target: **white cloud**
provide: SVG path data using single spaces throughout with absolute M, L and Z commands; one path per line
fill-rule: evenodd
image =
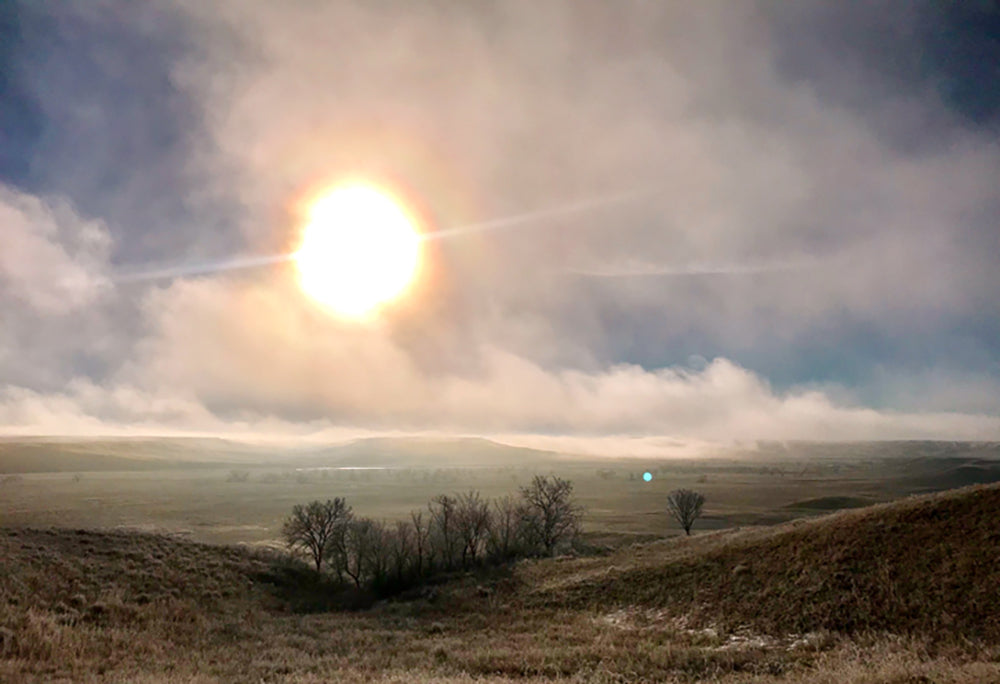
M 628 346 L 632 327 L 604 323 L 621 309 L 646 326 L 643 334 L 666 338 L 692 329 L 737 347 L 789 341 L 837 315 L 880 325 L 974 314 L 976 303 L 999 295 L 992 256 L 978 244 L 994 199 L 1000 154 L 976 133 L 947 131 L 951 144 L 911 154 L 881 137 L 862 112 L 829 105 L 807 82 L 790 82 L 776 69 L 774 28 L 752 7 L 623 2 L 611 13 L 599 2 L 511 3 L 458 10 L 430 5 L 342 3 L 292 5 L 252 2 L 183 3 L 206 31 L 206 53 L 185 64 L 178 77 L 203 107 L 217 153 L 198 157 L 227 192 L 240 197 L 251 218 L 243 228 L 252 244 L 294 242 L 295 205 L 310 188 L 348 173 L 390 178 L 415 198 L 435 229 L 472 223 L 636 188 L 655 188 L 632 202 L 538 222 L 522 229 L 441 242 L 434 254 L 450 285 L 433 292 L 442 315 L 434 324 L 462 328 L 461 335 L 495 340 L 532 313 L 565 324 L 555 335 L 615 356 Z M 642 272 L 684 273 L 722 264 L 722 277 L 631 279 L 627 285 L 558 276 L 566 272 L 634 274 L 638 263 Z M 515 351 L 539 360 L 552 348 L 526 342 Z M 925 108 L 921 102 L 902 99 L 892 105 L 900 112 Z M 844 87 L 869 87 L 846 72 Z M 279 227 L 257 217 L 287 216 Z
M 73 390 L 78 403 L 99 415 L 140 417 L 147 422 L 207 424 L 217 421 L 250 426 L 261 420 L 301 422 L 363 430 L 538 435 L 598 441 L 629 436 L 722 442 L 738 440 L 843 440 L 913 438 L 985 439 L 1000 437 L 1000 420 L 994 416 L 913 410 L 906 412 L 882 411 L 836 402 L 817 388 L 776 392 L 763 377 L 720 357 L 700 369 L 668 368 L 649 370 L 628 363 L 602 368 L 550 368 L 491 345 L 465 350 L 463 363 L 424 366 L 381 325 L 350 325 L 331 319 L 302 298 L 291 283 L 277 278 L 265 283 L 235 279 L 180 282 L 152 294 L 146 304 L 151 333 L 110 391 L 88 386 Z
M 109 287 L 106 275 L 106 262 L 110 241 L 106 231 L 99 223 L 82 220 L 62 201 L 44 202 L 39 198 L 0 186 L 0 226 L 3 240 L 0 244 L 0 302 L 7 306 L 25 304 L 44 314 L 60 314 L 89 305 Z
M 1000 153 L 974 133 L 949 132 L 951 143 L 911 154 L 884 140 L 861 112 L 828 105 L 807 83 L 787 81 L 776 69 L 770 27 L 749 5 L 572 2 L 475 4 L 220 2 L 178 2 L 191 17 L 196 48 L 172 75 L 206 127 L 191 136 L 200 144 L 176 151 L 206 197 L 237 197 L 240 206 L 202 230 L 210 241 L 237 225 L 248 253 L 287 252 L 295 239 L 298 204 L 316 186 L 347 173 L 395 181 L 432 230 L 475 223 L 643 187 L 634 199 L 569 214 L 539 212 L 537 224 L 434 241 L 429 247 L 424 279 L 409 300 L 372 325 L 347 324 L 328 317 L 305 300 L 284 268 L 128 285 L 141 307 L 137 324 L 128 300 L 109 313 L 108 234 L 100 223 L 82 220 L 65 204 L 0 189 L 0 307 L 0 430 L 74 432 L 121 430 L 304 432 L 401 430 L 500 435 L 582 451 L 662 453 L 692 443 L 763 439 L 998 438 L 998 383 L 949 370 L 870 379 L 883 387 L 885 411 L 865 407 L 854 387 L 794 387 L 781 391 L 734 359 L 772 348 L 793 356 L 801 338 L 811 343 L 844 320 L 892 332 L 913 321 L 933 331 L 938 320 L 996 312 L 995 252 L 983 248 L 983 222 L 995 202 Z M 693 369 L 648 362 L 688 335 L 719 355 Z M 189 246 L 159 233 L 151 242 L 183 255 Z M 194 199 L 192 225 L 177 234 L 201 232 Z M 902 114 L 921 105 L 902 100 L 892 105 Z M 119 236 L 145 227 L 115 226 Z

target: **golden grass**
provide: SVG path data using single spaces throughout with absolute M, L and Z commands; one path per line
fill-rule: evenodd
M 290 682 L 359 681 L 382 682 L 609 682 L 837 683 L 1000 682 L 1000 636 L 995 625 L 997 516 L 1000 487 L 981 487 L 767 529 L 714 533 L 633 547 L 607 557 L 520 562 L 507 573 L 459 576 L 415 600 L 383 602 L 363 612 L 295 613 L 296 566 L 277 567 L 271 558 L 245 549 L 204 545 L 169 537 L 124 532 L 0 529 L 0 682 Z
M 759 530 L 710 534 L 683 541 L 667 541 L 621 551 L 606 559 L 566 563 L 552 571 L 541 565 L 538 572 L 526 572 L 526 581 L 539 604 L 584 607 L 640 605 L 667 608 L 671 613 L 730 628 L 747 624 L 765 633 L 807 632 L 823 628 L 851 633 L 883 630 L 948 639 L 1000 641 L 1000 566 L 995 562 L 1000 555 L 1000 487 L 990 485 L 922 497 Z

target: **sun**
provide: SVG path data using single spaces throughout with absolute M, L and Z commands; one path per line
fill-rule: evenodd
M 381 306 L 399 297 L 415 278 L 420 260 L 420 236 L 412 220 L 396 201 L 384 192 L 368 185 L 348 185 L 335 188 L 316 199 L 309 208 L 307 224 L 303 228 L 300 245 L 294 256 L 301 287 L 305 293 L 340 316 L 352 318 L 363 318 L 372 314 Z

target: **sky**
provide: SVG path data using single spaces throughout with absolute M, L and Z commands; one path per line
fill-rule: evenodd
M 0 2 L 0 434 L 204 434 L 302 437 L 422 433 L 490 436 L 575 450 L 628 453 L 686 443 L 768 440 L 1000 439 L 1000 10 L 994 2 L 654 2 L 649 0 L 357 1 L 176 0 L 6 1 Z M 362 179 L 393 192 L 429 233 L 418 278 L 404 296 L 364 322 L 340 319 L 303 294 L 288 261 L 235 269 L 224 265 L 289 254 L 302 230 L 304 198 L 346 179 Z

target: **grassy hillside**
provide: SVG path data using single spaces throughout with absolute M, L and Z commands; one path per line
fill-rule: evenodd
M 877 503 L 868 499 L 846 496 L 827 496 L 825 497 L 819 497 L 798 501 L 788 504 L 783 508 L 799 511 L 831 511 L 868 506 Z
M 531 579 L 539 603 L 579 607 L 640 606 L 667 610 L 695 622 L 734 628 L 747 624 L 757 631 L 775 634 L 824 629 L 851 632 L 886 630 L 938 639 L 967 638 L 1000 641 L 1000 488 L 996 485 L 942 493 L 749 532 L 724 532 L 651 544 L 598 563 L 581 562 L 576 574 L 572 563 L 556 576 L 544 573 Z
M 383 602 L 361 612 L 300 613 L 303 607 L 316 607 L 317 588 L 302 571 L 242 548 L 203 545 L 172 537 L 121 532 L 0 529 L 0 681 L 243 682 L 247 681 L 510 682 L 678 682 L 871 684 L 875 682 L 1000 682 L 1000 626 L 997 616 L 1000 486 L 986 486 L 856 510 L 774 528 L 711 533 L 635 546 L 611 556 L 528 561 L 491 576 L 462 575 L 406 600 Z

